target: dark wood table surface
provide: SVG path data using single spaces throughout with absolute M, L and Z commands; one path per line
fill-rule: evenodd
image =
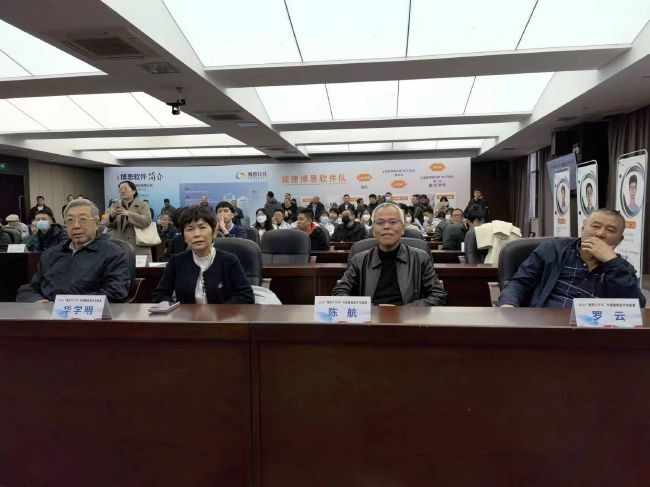
M 646 485 L 647 477 L 646 447 L 650 433 L 650 329 L 580 329 L 568 325 L 569 310 L 469 308 L 372 308 L 372 324 L 314 324 L 312 306 L 184 305 L 167 315 L 148 315 L 146 305 L 112 305 L 114 321 L 50 321 L 51 304 L 0 303 L 0 484 L 5 485 L 200 485 L 329 486 L 426 485 L 591 486 Z
M 339 250 L 311 251 L 310 255 L 316 257 L 316 263 L 346 263 L 348 260 L 349 250 L 337 249 Z M 466 255 L 461 251 L 447 250 L 431 250 L 432 255 L 435 263 L 460 263 L 459 257 Z

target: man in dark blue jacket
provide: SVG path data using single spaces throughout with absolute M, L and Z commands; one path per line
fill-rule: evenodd
M 127 297 L 130 285 L 130 278 L 127 257 L 121 247 L 106 238 L 97 235 L 99 220 L 98 208 L 89 200 L 77 199 L 67 205 L 64 217 L 69 240 L 51 247 L 41 255 L 37 270 L 30 283 L 21 286 L 18 290 L 16 302 L 53 302 L 58 294 L 98 294 L 107 296 L 109 301 L 122 301 Z
M 609 209 L 599 209 L 585 222 L 579 239 L 554 239 L 540 244 L 520 266 L 516 273 L 503 289 L 499 298 L 498 307 L 553 307 L 564 308 L 571 307 L 574 298 L 638 298 L 641 308 L 645 306 L 646 300 L 639 288 L 635 268 L 613 250 L 623 239 L 625 220 L 617 211 Z

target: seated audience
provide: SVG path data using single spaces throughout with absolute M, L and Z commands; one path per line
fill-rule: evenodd
M 30 283 L 21 286 L 18 290 L 16 302 L 53 302 L 57 294 L 97 294 L 106 295 L 109 301 L 123 301 L 128 295 L 130 284 L 130 276 L 127 255 L 122 248 L 110 240 L 97 234 L 99 222 L 99 210 L 90 200 L 80 199 L 69 203 L 65 212 L 64 219 L 69 240 L 51 247 L 41 254 L 38 268 Z
M 467 218 L 468 229 L 479 226 L 485 223 L 486 217 L 484 213 L 480 209 L 476 208 L 471 208 L 468 213 L 466 218 Z
M 521 265 L 513 277 L 502 289 L 497 306 L 506 307 L 548 307 L 567 308 L 572 307 L 574 298 L 624 298 L 639 299 L 640 307 L 645 307 L 646 301 L 639 287 L 635 268 L 613 250 L 622 242 L 625 225 L 625 220 L 617 211 L 609 209 L 600 209 L 595 211 L 583 225 L 580 238 L 564 239 L 554 239 L 541 243 Z
M 159 218 L 158 223 L 158 233 L 162 243 L 164 243 L 166 248 L 168 247 L 171 240 L 179 233 L 172 221 L 172 216 L 168 213 L 162 213 Z
M 446 213 L 449 208 L 449 202 L 447 197 L 446 196 L 442 196 L 439 201 L 440 202 L 436 203 L 434 212 L 437 216 L 440 212 Z
M 186 304 L 219 304 L 223 303 L 244 304 L 254 304 L 254 296 L 252 288 L 237 255 L 213 248 L 213 240 L 216 235 L 217 223 L 211 209 L 200 206 L 193 206 L 182 211 L 178 218 L 179 227 L 189 248 L 183 252 L 172 255 L 157 286 L 153 292 L 153 302 L 171 302 L 174 293 L 178 302 Z
M 45 205 L 45 200 L 43 196 L 37 196 L 37 204 L 30 209 L 29 216 L 29 220 L 30 222 L 34 220 L 37 212 L 46 213 L 50 215 L 54 219 L 53 212 L 51 208 Z
M 312 219 L 312 210 L 309 208 L 303 208 L 298 211 L 297 224 L 297 228 L 309 234 L 311 245 L 311 250 L 329 250 L 327 237 L 325 233 L 326 231 L 320 226 L 315 224 Z
M 363 198 L 359 197 L 361 198 L 357 198 L 356 202 L 357 204 L 356 209 L 356 213 L 358 214 L 364 210 L 369 208 L 368 207 L 364 202 Z
M 14 228 L 20 231 L 22 240 L 26 240 L 30 234 L 29 227 L 25 224 L 21 222 L 19 216 L 16 214 L 11 214 L 6 217 L 5 221 L 7 226 Z
M 405 216 L 405 220 L 406 228 L 422 232 L 422 228 L 420 223 L 414 216 L 411 208 L 407 207 L 406 209 L 403 209 Z
M 273 230 L 277 228 L 273 223 L 267 212 L 266 208 L 261 208 L 256 211 L 256 221 L 254 225 L 253 225 L 257 230 L 261 238 L 266 231 Z M 282 211 L 280 207 L 275 211 Z
M 291 227 L 290 223 L 284 220 L 284 215 L 285 213 L 283 209 L 276 209 L 273 215 L 273 222 L 277 229 L 290 229 Z
M 326 230 L 331 237 L 335 230 L 335 226 L 333 222 L 336 218 L 332 220 L 327 211 L 322 211 L 319 217 L 319 223 L 322 228 Z M 330 212 L 331 213 L 335 211 L 334 209 L 331 209 Z M 336 216 L 336 213 L 333 214 Z
M 226 201 L 222 201 L 216 206 L 217 220 L 217 230 L 221 232 L 226 237 L 247 238 L 247 233 L 241 226 L 233 224 L 234 212 L 232 205 Z
M 341 223 L 335 227 L 334 233 L 332 234 L 331 241 L 338 242 L 356 242 L 365 239 L 367 236 L 367 232 L 363 224 L 354 220 L 352 210 L 349 209 L 342 212 Z
M 331 208 L 328 213 L 329 213 L 330 224 L 331 223 L 335 226 L 341 223 L 342 222 L 340 214 L 338 208 Z
M 423 220 L 422 227 L 423 231 L 429 235 L 434 235 L 435 231 L 438 222 L 436 222 L 433 216 L 433 209 L 429 206 L 423 207 Z
M 442 250 L 461 250 L 461 245 L 464 241 L 465 235 L 467 233 L 468 227 L 464 225 L 463 218 L 463 213 L 461 209 L 454 209 L 452 212 L 451 219 L 449 223 L 445 225 L 441 232 L 442 246 Z M 436 235 L 439 233 L 436 229 Z
M 8 247 L 12 242 L 12 240 L 8 233 L 4 230 L 2 226 L 0 224 L 0 253 L 3 252 L 7 252 L 8 248 Z
M 37 229 L 24 242 L 28 251 L 35 251 L 42 252 L 53 246 L 68 240 L 68 235 L 59 224 L 55 223 L 53 219 L 49 213 L 41 212 L 37 212 L 35 218 L 34 224 Z
M 436 276 L 431 255 L 425 251 L 402 244 L 400 239 L 404 233 L 405 224 L 403 212 L 396 204 L 385 203 L 378 206 L 373 213 L 373 232 L 378 243 L 377 247 L 356 254 L 351 260 L 345 274 L 333 290 L 332 294 L 336 296 L 371 296 L 373 305 L 409 305 L 424 306 L 445 305 L 446 295 L 442 283 Z
M 377 196 L 374 194 L 370 194 L 369 197 L 369 202 L 368 207 L 371 213 L 372 213 L 377 206 L 378 204 L 377 200 Z
M 312 197 L 312 202 L 306 207 L 311 211 L 312 215 L 312 221 L 317 219 L 321 212 L 325 209 L 324 205 L 320 202 L 320 197 L 316 195 Z
M 361 211 L 360 218 L 359 218 L 361 225 L 362 223 L 365 229 L 366 229 L 367 235 L 371 236 L 372 229 L 371 212 L 369 208 L 365 206 L 365 209 Z

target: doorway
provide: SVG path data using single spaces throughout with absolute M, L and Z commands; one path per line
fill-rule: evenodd
M 3 175 L 0 175 L 0 218 L 4 219 L 8 215 L 14 213 L 20 216 L 21 221 L 25 221 L 26 215 L 24 185 L 24 176 L 20 175 Z

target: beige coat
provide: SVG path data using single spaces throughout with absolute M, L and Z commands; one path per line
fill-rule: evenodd
M 135 227 L 142 228 L 147 228 L 151 223 L 151 212 L 148 204 L 135 197 L 128 209 L 128 214 L 123 216 L 119 215 L 114 218 L 110 215 L 107 227 L 113 229 L 112 238 L 126 241 L 130 243 L 135 247 L 137 255 L 147 255 L 151 258 L 151 247 L 141 246 L 136 245 Z

